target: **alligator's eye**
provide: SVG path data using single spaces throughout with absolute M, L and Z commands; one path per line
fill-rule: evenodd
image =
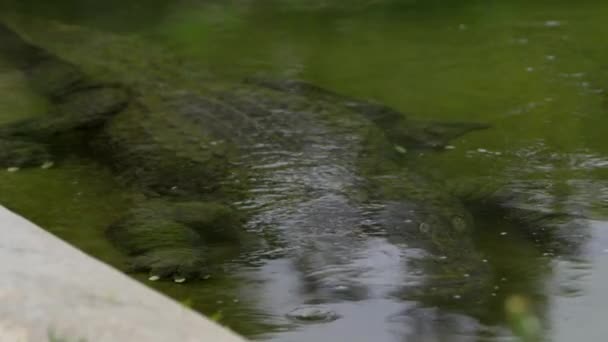
M 451 220 L 452 226 L 457 232 L 461 233 L 466 231 L 467 227 L 467 223 L 465 219 L 461 216 L 453 216 Z

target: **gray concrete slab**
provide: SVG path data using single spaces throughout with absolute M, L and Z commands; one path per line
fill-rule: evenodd
M 47 341 L 60 342 L 181 341 L 243 342 L 244 340 L 226 329 L 159 293 L 135 281 L 109 266 L 87 255 L 28 221 L 0 206 L 0 342 L 30 342 Z

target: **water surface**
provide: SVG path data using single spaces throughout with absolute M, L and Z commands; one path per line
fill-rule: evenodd
M 601 321 L 607 303 L 602 291 L 608 284 L 608 186 L 608 147 L 605 90 L 608 85 L 608 51 L 603 40 L 608 34 L 608 5 L 600 1 L 569 2 L 565 1 L 355 1 L 347 6 L 336 1 L 157 1 L 152 2 L 84 1 L 60 1 L 42 4 L 35 1 L 4 1 L 0 7 L 7 17 L 35 28 L 42 21 L 79 26 L 120 35 L 134 35 L 142 44 L 170 51 L 196 73 L 208 72 L 234 79 L 258 73 L 302 79 L 354 96 L 376 100 L 423 119 L 485 121 L 493 127 L 453 141 L 451 149 L 416 158 L 419 168 L 452 184 L 505 184 L 511 191 L 521 194 L 527 207 L 585 216 L 585 224 L 563 233 L 575 252 L 559 251 L 531 239 L 500 217 L 483 217 L 474 245 L 498 273 L 493 298 L 480 307 L 455 297 L 447 302 L 406 298 L 396 295 L 402 288 L 422 283 L 425 274 L 405 262 L 422 252 L 368 232 L 345 232 L 344 243 L 333 244 L 344 260 L 335 260 L 331 268 L 318 265 L 318 274 L 333 272 L 340 280 L 330 292 L 319 292 L 306 284 L 303 274 L 314 273 L 269 250 L 227 264 L 203 283 L 148 282 L 146 274 L 133 276 L 252 338 L 268 341 L 350 340 L 354 341 L 490 341 L 537 340 L 531 330 L 551 341 L 601 340 L 608 330 Z M 0 179 L 1 202 L 90 254 L 125 270 L 125 257 L 105 240 L 104 228 L 123 214 L 138 197 L 119 185 L 107 167 L 76 156 L 49 168 L 5 172 Z M 0 88 L 5 95 L 0 103 L 0 120 L 6 122 L 30 115 L 43 115 L 45 102 L 31 93 L 18 73 L 4 67 L 0 73 Z M 336 321 L 304 324 L 286 315 L 302 303 L 316 304 L 320 299 L 340 316 Z M 529 319 L 522 331 L 522 317 Z M 83 48 L 74 42 L 73 51 Z

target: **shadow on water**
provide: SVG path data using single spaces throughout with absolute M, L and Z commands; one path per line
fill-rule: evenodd
M 2 1 L 0 9 L 20 12 L 23 25 L 32 24 L 31 38 L 52 42 L 54 49 L 102 74 L 93 54 L 78 52 L 77 36 L 60 40 L 70 34 L 70 25 L 83 25 L 146 37 L 135 41 L 124 60 L 142 60 L 131 67 L 131 73 L 166 74 L 174 63 L 194 74 L 181 80 L 190 87 L 201 77 L 192 70 L 206 67 L 236 77 L 259 72 L 299 77 L 355 95 L 374 98 L 432 119 L 471 119 L 492 123 L 494 128 L 456 141 L 449 151 L 412 157 L 419 169 L 448 183 L 474 190 L 463 193 L 466 210 L 472 213 L 475 229 L 450 241 L 451 236 L 428 234 L 426 225 L 398 223 L 402 234 L 394 234 L 388 221 L 372 206 L 368 212 L 352 212 L 347 200 L 333 200 L 313 207 L 325 226 L 351 229 L 294 232 L 272 231 L 265 237 L 277 239 L 270 247 L 230 261 L 219 261 L 208 279 L 194 283 L 151 282 L 148 275 L 134 274 L 135 278 L 253 338 L 272 341 L 346 340 L 353 341 L 491 341 L 521 339 L 527 341 L 551 340 L 568 341 L 586 334 L 569 321 L 570 307 L 577 316 L 604 314 L 603 308 L 587 309 L 585 304 L 603 298 L 601 284 L 606 284 L 608 240 L 605 227 L 608 203 L 605 123 L 606 49 L 600 49 L 607 6 L 588 0 L 573 9 L 569 2 L 475 1 L 356 1 L 348 5 L 325 1 L 262 1 L 155 1 L 151 2 L 85 1 Z M 74 155 L 53 168 L 6 172 L 0 180 L 0 201 L 87 252 L 126 271 L 126 259 L 106 240 L 105 228 L 142 198 L 121 188 L 107 168 Z M 21 75 L 1 69 L 0 88 L 13 96 L 0 104 L 2 121 L 43 113 L 47 104 L 27 90 Z M 147 45 L 161 46 L 180 58 L 145 64 L 158 50 L 136 50 Z M 404 208 L 381 203 L 393 219 L 400 219 Z M 36 23 L 40 16 L 55 21 L 55 33 Z M 92 40 L 78 44 L 93 50 L 100 47 Z M 123 76 L 131 81 L 147 80 L 131 74 Z M 599 335 L 601 323 L 589 329 Z M 305 207 L 299 214 L 311 218 Z M 509 196 L 493 192 L 502 188 Z M 581 216 L 598 219 L 588 223 Z

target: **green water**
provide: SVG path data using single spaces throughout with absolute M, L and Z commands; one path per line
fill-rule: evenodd
M 480 309 L 482 322 L 459 313 L 439 315 L 431 311 L 417 311 L 393 299 L 335 304 L 343 318 L 327 324 L 300 324 L 286 321 L 278 307 L 292 304 L 294 276 L 281 260 L 271 261 L 258 273 L 255 266 L 226 265 L 226 270 L 201 283 L 179 285 L 165 282 L 149 282 L 144 274 L 133 276 L 254 339 L 285 341 L 320 340 L 377 341 L 493 341 L 516 340 L 515 335 L 525 336 L 512 303 L 524 302 L 534 309 L 525 312 L 541 326 L 542 336 L 551 341 L 601 341 L 608 331 L 602 321 L 608 302 L 603 292 L 608 284 L 608 146 L 605 89 L 608 85 L 608 49 L 604 43 L 608 33 L 608 3 L 600 1 L 388 1 L 353 1 L 348 4 L 337 1 L 132 1 L 127 6 L 117 1 L 40 1 L 0 1 L 0 12 L 22 23 L 48 21 L 65 25 L 79 25 L 120 35 L 135 35 L 145 43 L 165 49 L 194 67 L 232 78 L 261 73 L 299 78 L 357 97 L 374 99 L 423 118 L 488 122 L 493 128 L 453 141 L 454 148 L 419 160 L 421 168 L 452 183 L 502 183 L 526 195 L 530 205 L 583 215 L 589 220 L 583 231 L 572 234 L 591 236 L 582 242 L 572 237 L 582 250 L 575 258 L 567 258 L 539 248 L 515 230 L 490 217 L 476 243 L 503 277 L 493 304 Z M 73 157 L 48 170 L 36 169 L 0 174 L 0 202 L 83 250 L 125 271 L 125 259 L 104 237 L 104 228 L 125 213 L 136 197 L 117 184 L 106 166 Z M 43 115 L 45 102 L 30 93 L 18 72 L 0 68 L 0 122 L 31 115 Z M 78 54 L 79 45 L 75 41 L 69 54 Z M 456 310 L 469 304 L 455 302 Z M 371 261 L 378 256 L 370 252 Z

